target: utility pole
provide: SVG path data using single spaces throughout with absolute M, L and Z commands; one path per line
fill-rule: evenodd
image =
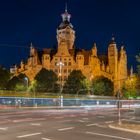
M 118 124 L 121 125 L 122 124 L 121 121 L 121 108 L 120 95 L 120 89 L 117 94 L 118 100 L 118 104 L 117 102 L 118 106 Z

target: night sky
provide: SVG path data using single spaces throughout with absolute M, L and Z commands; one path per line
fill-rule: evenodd
M 140 51 L 140 5 L 139 0 L 0 0 L 0 64 L 8 68 L 13 64 L 20 64 L 21 59 L 26 60 L 29 54 L 29 45 L 31 41 L 37 49 L 41 50 L 43 48 L 48 48 L 52 47 L 57 44 L 56 37 L 56 29 L 61 22 L 61 15 L 64 11 L 66 1 L 68 5 L 68 12 L 72 15 L 71 22 L 73 25 L 76 32 L 76 41 L 75 43 L 77 48 L 91 49 L 91 48 L 96 41 L 99 54 L 103 53 L 107 53 L 108 44 L 113 34 L 115 38 L 119 49 L 121 45 L 124 45 L 126 49 L 128 56 L 128 64 L 129 68 L 132 64 L 136 69 L 136 62 L 135 57 Z

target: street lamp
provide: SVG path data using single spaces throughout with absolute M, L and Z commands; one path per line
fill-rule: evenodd
M 28 88 L 29 82 L 28 77 L 26 77 L 24 79 L 26 82 L 27 89 Z
M 60 62 L 59 62 L 55 65 L 59 66 L 59 71 L 60 85 L 60 102 L 61 100 L 60 104 L 62 108 L 63 106 L 63 99 L 62 92 L 63 88 L 62 77 L 62 67 L 64 66 L 64 62 L 63 64 L 60 58 Z

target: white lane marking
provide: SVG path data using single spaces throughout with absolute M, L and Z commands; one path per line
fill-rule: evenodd
M 76 117 L 76 115 L 69 115 L 69 117 Z
M 74 129 L 74 127 L 71 127 L 67 128 L 63 128 L 57 130 L 59 131 L 63 131 L 67 130 Z
M 24 118 L 26 119 L 13 120 L 14 123 L 21 122 L 36 121 L 38 121 L 47 120 L 44 118 Z
M 90 118 L 83 118 L 81 119 L 87 120 Z
M 42 140 L 52 140 L 47 138 L 46 138 L 42 138 Z
M 72 120 L 61 120 L 63 121 L 58 121 L 61 122 L 70 122 Z
M 130 117 L 130 120 L 134 120 L 135 118 L 136 117 L 132 117 L 131 119 Z
M 106 137 L 119 139 L 126 140 L 132 140 L 134 139 L 130 139 L 128 138 L 122 137 L 111 135 L 104 134 L 100 133 L 88 132 L 87 130 L 86 134 L 96 135 Z
M 25 118 L 25 119 L 13 120 L 14 123 L 27 121 L 30 121 L 34 118 Z
M 5 128 L 0 128 L 0 130 L 7 130 L 9 128 L 7 127 L 3 127 Z
M 33 134 L 29 134 L 18 136 L 17 137 L 17 138 L 21 138 L 33 136 L 43 134 L 41 133 L 31 133 Z
M 85 126 L 95 126 L 96 125 L 97 126 L 99 124 L 95 123 L 93 124 L 89 124 Z
M 78 122 L 86 122 L 82 120 L 78 120 Z
M 113 121 L 106 121 L 105 123 L 107 124 L 115 122 Z
M 105 118 L 105 116 L 96 116 L 99 118 Z
M 98 124 L 97 127 L 106 128 L 107 128 L 107 126 L 101 125 Z
M 40 126 L 42 124 L 38 123 L 31 123 L 32 126 Z

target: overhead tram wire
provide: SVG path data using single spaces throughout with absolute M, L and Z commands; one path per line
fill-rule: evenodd
M 0 44 L 0 48 L 3 47 L 16 48 L 24 48 L 29 49 L 30 46 L 28 45 L 29 46 L 25 45 L 26 46 L 18 45 L 14 45 L 4 44 Z M 35 47 L 36 49 L 40 50 L 44 49 L 40 47 Z
M 24 45 L 26 46 L 18 45 L 14 45 L 4 44 L 0 44 L 0 48 L 3 47 L 7 47 L 11 48 L 9 47 L 13 48 L 11 47 L 15 48 L 13 47 L 18 48 L 24 48 L 29 49 L 30 45 Z M 127 56 L 132 58 L 132 57 L 136 58 L 134 57 L 138 54 L 127 54 Z M 41 50 L 45 48 L 49 48 L 47 47 L 38 47 L 34 46 L 36 49 Z

